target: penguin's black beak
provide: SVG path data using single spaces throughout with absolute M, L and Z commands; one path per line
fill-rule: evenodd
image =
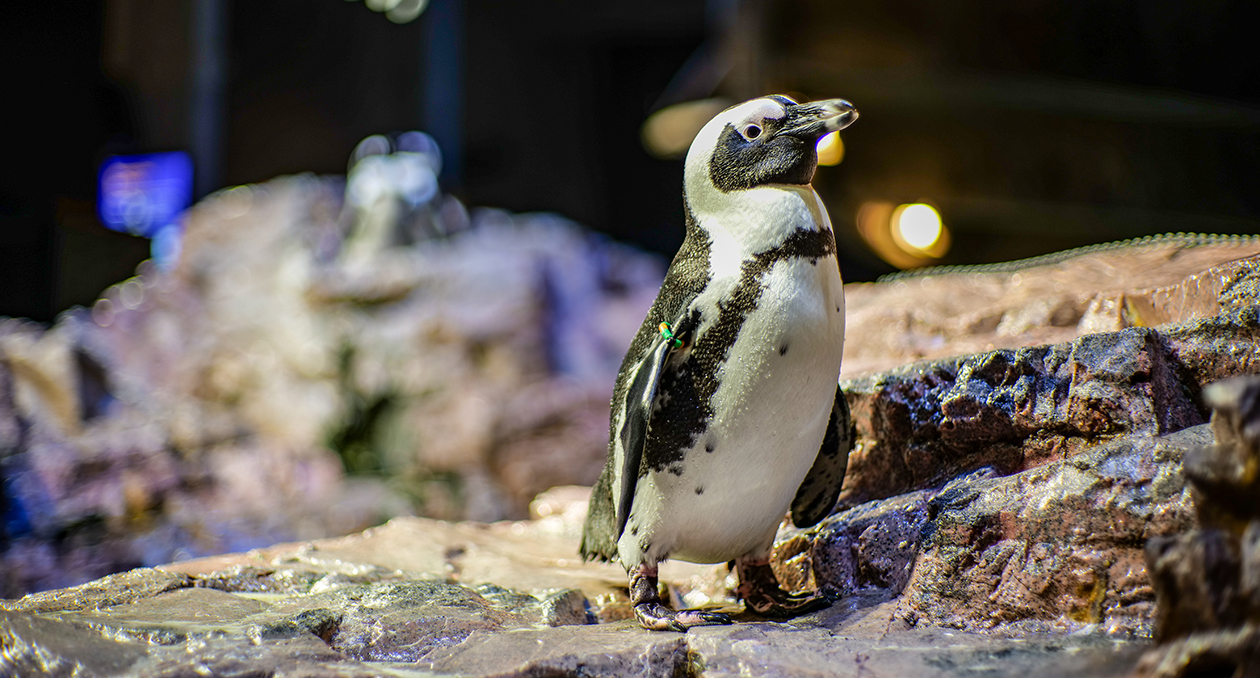
M 777 135 L 782 136 L 792 136 L 806 140 L 815 141 L 828 133 L 840 130 L 852 124 L 858 117 L 858 110 L 850 103 L 842 99 L 831 99 L 795 105 L 788 108 L 786 118 Z

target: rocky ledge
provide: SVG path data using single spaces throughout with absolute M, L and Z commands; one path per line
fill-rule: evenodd
M 180 676 L 184 675 L 491 676 L 869 675 L 865 671 L 922 676 L 984 675 L 1125 675 L 1146 645 L 1140 641 L 1097 634 L 983 634 L 922 624 L 914 628 L 901 620 L 899 602 L 875 588 L 850 596 L 834 608 L 786 623 L 770 623 L 739 614 L 733 626 L 698 628 L 686 634 L 643 631 L 629 618 L 621 573 L 613 566 L 580 563 L 572 556 L 583 502 L 578 498 L 563 512 L 539 520 L 497 524 L 453 523 L 404 517 L 358 535 L 132 571 L 73 588 L 4 602 L 0 617 L 3 675 Z M 671 597 L 739 611 L 726 594 L 726 569 L 671 563 L 666 570 Z

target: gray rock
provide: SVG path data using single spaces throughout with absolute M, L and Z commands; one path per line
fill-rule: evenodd
M 859 596 L 840 606 L 785 624 L 745 621 L 734 626 L 694 629 L 688 634 L 648 632 L 629 620 L 608 624 L 553 627 L 529 622 L 520 610 L 534 606 L 517 592 L 485 589 L 486 595 L 439 581 L 353 585 L 325 593 L 271 597 L 265 601 L 198 587 L 165 593 L 148 600 L 91 612 L 40 613 L 0 612 L 0 637 L 6 650 L 0 657 L 0 675 L 123 675 L 149 678 L 190 675 L 403 676 L 733 676 L 740 675 L 795 676 L 905 675 L 938 676 L 1011 675 L 1050 676 L 1068 672 L 1086 678 L 1125 675 L 1142 645 L 1095 636 L 1002 638 L 941 629 L 903 627 L 890 618 L 890 604 Z
M 103 608 L 126 604 L 150 598 L 165 592 L 192 586 L 192 578 L 185 574 L 147 568 L 141 568 L 112 575 L 68 589 L 30 594 L 18 600 L 0 600 L 0 609 L 24 612 L 49 612 Z
M 764 676 L 770 678 L 883 675 L 936 677 L 989 675 L 998 676 L 1126 676 L 1142 648 L 1140 644 L 1109 641 L 1095 637 L 1030 636 L 1019 638 L 995 638 L 939 629 L 927 631 L 886 631 L 875 637 L 848 632 L 834 621 L 791 627 L 765 623 L 743 624 L 734 627 L 697 629 L 689 634 L 689 644 L 705 677 Z
M 830 517 L 813 530 L 802 534 L 809 543 L 808 560 L 798 560 L 800 566 L 809 568 L 813 581 L 800 576 L 787 580 L 802 582 L 797 588 L 819 587 L 833 596 L 844 596 L 870 589 L 881 590 L 891 597 L 901 594 L 913 569 L 922 533 L 928 518 L 928 503 L 933 493 L 921 491 L 906 494 L 886 501 L 871 502 Z
M 616 624 L 591 627 L 566 627 L 518 631 L 506 634 L 475 633 L 463 644 L 434 652 L 420 666 L 439 674 L 502 676 L 640 676 L 644 678 L 669 678 L 696 674 L 689 637 L 681 634 L 645 632 L 632 622 L 620 622 Z
M 164 593 L 148 598 L 102 610 L 64 612 L 57 616 L 62 620 L 83 622 L 115 638 L 145 642 L 158 645 L 172 645 L 211 638 L 235 636 L 244 638 L 247 633 L 242 621 L 263 611 L 268 606 L 258 601 L 206 588 L 189 588 Z
M 1158 597 L 1158 610 L 1156 620 L 1156 638 L 1165 641 L 1202 631 L 1233 627 L 1246 621 L 1238 590 L 1241 566 L 1236 540 L 1221 529 L 1202 529 L 1183 534 L 1154 538 L 1147 542 L 1146 553 L 1154 590 Z
M 1159 332 L 1187 386 L 1197 395 L 1206 385 L 1235 376 L 1260 374 L 1260 320 L 1260 298 L 1252 297 L 1245 303 L 1225 309 L 1218 315 L 1203 319 L 1159 328 Z
M 303 578 L 272 571 L 265 580 L 279 582 L 284 592 L 230 593 L 201 585 L 158 593 L 163 572 L 136 570 L 131 580 L 154 579 L 152 585 L 132 587 L 150 592 L 150 596 L 108 607 L 31 613 L 0 611 L 0 637 L 7 651 L 0 658 L 0 675 L 13 675 L 8 668 L 31 673 L 158 676 L 180 675 L 201 666 L 212 675 L 294 670 L 299 675 L 376 675 L 395 671 L 415 673 L 417 666 L 433 668 L 454 663 L 457 673 L 470 673 L 453 655 L 469 641 L 476 648 L 487 636 L 517 638 L 516 633 L 592 622 L 583 594 L 571 589 L 535 596 L 491 585 L 471 589 L 453 583 L 427 580 L 362 583 L 333 582 L 321 578 L 305 592 L 292 593 L 290 584 Z M 243 581 L 239 572 L 232 576 L 212 576 L 196 582 L 222 586 L 225 580 Z M 498 657 L 501 664 L 521 657 Z M 261 576 L 246 587 L 256 589 Z
M 346 588 L 313 596 L 294 604 L 338 611 L 342 617 L 330 637 L 330 646 L 347 657 L 363 660 L 411 662 L 420 660 L 436 649 L 462 643 L 475 630 L 500 630 L 516 619 L 513 614 L 495 606 L 473 591 L 454 584 L 421 581 Z
M 658 258 L 606 241 L 559 217 L 480 210 L 471 219 L 454 198 L 438 203 L 462 225 L 421 241 L 356 249 L 341 228 L 339 182 L 306 176 L 223 190 L 190 209 L 181 260 L 170 273 L 143 264 L 136 277 L 109 288 L 91 309 L 70 310 L 51 328 L 16 319 L 0 319 L 0 507 L 0 596 L 73 585 L 131 567 L 359 531 L 396 516 L 417 513 L 447 519 L 525 518 L 531 498 L 555 485 L 591 484 L 603 466 L 611 379 L 662 278 Z
M 1203 422 L 1190 389 L 1179 378 L 1179 368 L 1163 345 L 1161 335 L 1150 329 L 1136 328 L 1113 333 L 1086 336 L 1068 344 L 995 351 L 975 356 L 917 364 L 877 376 L 842 383 L 853 412 L 859 440 L 850 462 L 842 503 L 851 504 L 942 484 L 956 475 L 987 466 L 1005 474 L 1066 457 L 1091 444 L 1124 435 L 1160 435 Z
M 13 676 L 113 676 L 130 674 L 130 668 L 149 654 L 145 644 L 108 638 L 89 625 L 82 623 L 75 624 L 27 613 L 0 611 L 0 675 Z
M 1251 678 L 1260 674 L 1260 625 L 1248 623 L 1236 628 L 1202 632 L 1172 641 L 1158 650 L 1149 652 L 1140 660 L 1133 674 L 1135 678 L 1191 678 L 1199 676 L 1236 676 L 1240 678 Z

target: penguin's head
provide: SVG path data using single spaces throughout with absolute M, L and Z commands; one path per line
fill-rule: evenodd
M 825 134 L 845 128 L 858 118 L 858 111 L 848 102 L 839 98 L 801 104 L 784 95 L 771 95 L 734 106 L 717 115 L 700 130 L 690 147 L 685 164 L 685 189 L 691 199 L 697 198 L 696 193 L 718 192 L 727 193 L 773 184 L 805 185 L 811 182 L 817 166 L 817 141 Z

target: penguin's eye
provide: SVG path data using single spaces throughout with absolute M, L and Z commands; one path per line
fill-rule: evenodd
M 751 140 L 758 138 L 762 132 L 762 127 L 755 125 L 749 125 L 744 130 L 744 137 Z

